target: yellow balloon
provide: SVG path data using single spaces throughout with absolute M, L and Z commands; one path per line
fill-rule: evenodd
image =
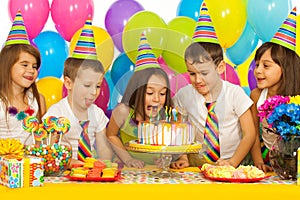
M 62 99 L 62 93 L 63 85 L 63 81 L 55 77 L 53 77 L 47 76 L 49 77 L 44 77 L 38 80 L 36 84 L 39 92 L 44 95 L 46 103 L 46 107 L 47 109 L 52 105 L 56 103 L 60 100 Z
M 101 28 L 96 26 L 92 26 L 92 30 L 93 30 L 96 48 L 96 49 L 98 60 L 100 60 L 104 68 L 105 72 L 108 70 L 113 60 L 114 56 L 114 44 L 112 39 L 110 35 L 105 30 Z M 79 39 L 82 28 L 78 30 L 77 30 L 75 34 L 73 36 L 70 42 L 69 54 L 72 55 L 78 40 Z
M 205 0 L 218 38 L 221 45 L 224 49 L 231 47 L 238 40 L 242 33 L 245 27 L 247 18 L 245 2 L 240 0 L 223 0 L 219 1 L 213 0 Z
M 161 17 L 154 13 L 149 11 L 140 11 L 131 16 L 128 21 L 124 28 L 122 38 L 122 42 L 124 51 L 130 60 L 135 64 L 140 40 L 141 35 L 143 32 L 146 36 L 155 56 L 158 58 L 161 54 L 166 42 L 166 36 L 167 32 L 166 30 L 167 26 Z
M 187 70 L 185 63 L 184 57 L 184 53 L 187 47 L 192 43 L 192 39 L 196 25 L 196 21 L 191 18 L 183 16 L 178 16 L 172 20 L 167 24 L 168 32 L 168 38 L 165 49 L 164 50 L 162 54 L 162 57 L 169 67 L 177 73 L 185 73 Z

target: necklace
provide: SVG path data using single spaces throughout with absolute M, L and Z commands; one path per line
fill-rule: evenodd
M 24 119 L 27 116 L 32 116 L 34 112 L 34 111 L 29 105 L 28 108 L 26 110 L 22 111 L 19 112 L 17 108 L 13 106 L 10 106 L 8 109 L 8 113 L 12 116 L 16 116 L 16 117 L 19 121 Z

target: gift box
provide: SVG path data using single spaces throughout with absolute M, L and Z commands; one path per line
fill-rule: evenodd
M 35 187 L 39 186 L 43 186 L 44 182 L 44 166 L 41 158 L 35 157 L 28 157 L 30 156 L 25 157 L 8 155 L 3 155 L 5 156 L 0 156 L 0 184 L 4 185 L 10 188 Z

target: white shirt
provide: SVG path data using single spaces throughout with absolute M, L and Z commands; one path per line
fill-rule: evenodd
M 67 97 L 65 97 L 57 103 L 52 105 L 48 110 L 46 114 L 43 116 L 43 120 L 44 119 L 49 116 L 53 116 L 58 117 L 64 116 L 70 120 L 70 128 L 69 132 L 64 135 L 65 139 L 66 139 L 71 143 L 72 147 L 72 158 L 77 159 L 78 145 L 78 140 L 80 139 L 80 135 L 82 131 L 82 127 L 80 126 L 79 121 L 74 115 L 68 102 Z M 101 108 L 97 107 L 94 103 L 88 109 L 88 118 L 89 120 L 88 133 L 91 144 L 92 151 L 94 151 L 93 143 L 94 144 L 95 143 L 95 139 L 96 133 L 98 133 L 105 129 L 108 122 L 108 119 Z
M 215 113 L 216 113 L 218 120 L 220 135 L 219 134 L 220 148 L 220 152 L 221 158 L 226 159 L 231 158 L 236 150 L 242 138 L 242 132 L 241 127 L 239 122 L 239 118 L 243 113 L 249 109 L 253 102 L 247 95 L 241 87 L 230 83 L 226 81 L 222 81 L 222 89 L 216 101 Z M 195 125 L 198 130 L 196 141 L 203 142 L 204 137 L 203 133 L 204 133 L 206 119 L 208 111 L 205 105 L 205 98 L 195 90 L 193 86 L 190 84 L 179 90 L 177 94 L 173 97 L 174 105 L 179 107 L 179 111 L 181 109 L 185 109 L 188 115 L 188 119 L 191 123 Z
M 23 129 L 22 124 L 22 120 L 19 121 L 16 117 L 17 116 L 13 116 L 8 113 L 7 114 L 7 119 L 6 121 L 6 116 L 5 112 L 6 112 L 5 104 L 0 100 L 0 138 L 4 138 L 19 139 L 24 144 L 26 140 L 26 144 L 32 144 L 32 137 L 28 138 L 30 134 Z M 32 92 L 28 92 L 28 103 L 30 107 L 30 108 L 34 110 L 34 112 L 33 116 L 36 116 L 38 112 L 38 105 L 37 100 L 33 98 L 33 96 Z

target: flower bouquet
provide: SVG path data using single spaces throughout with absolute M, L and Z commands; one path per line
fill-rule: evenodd
M 277 95 L 267 99 L 258 109 L 260 121 L 266 120 L 269 126 L 268 130 L 278 135 L 278 136 L 274 143 L 270 152 L 270 162 L 274 170 L 280 178 L 285 179 L 297 179 L 297 150 L 300 145 L 300 95 L 294 96 L 283 96 Z

